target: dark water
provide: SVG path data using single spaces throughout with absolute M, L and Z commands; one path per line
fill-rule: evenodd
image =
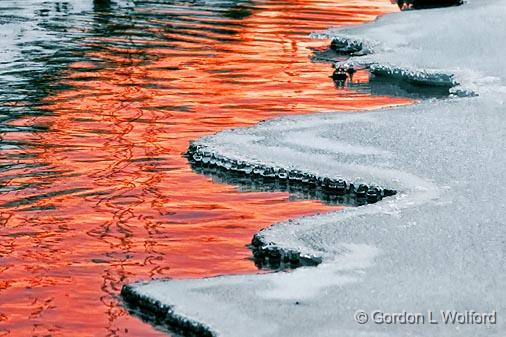
M 257 271 L 245 246 L 258 229 L 291 217 L 339 208 L 319 201 L 316 196 L 252 188 L 242 191 L 230 185 L 192 171 L 182 154 L 192 139 L 230 127 L 245 126 L 278 115 L 353 108 L 364 109 L 407 103 L 407 100 L 373 96 L 363 90 L 336 87 L 329 77 L 332 71 L 328 64 L 309 62 L 314 51 L 323 51 L 329 42 L 309 40 L 308 33 L 331 26 L 360 23 L 397 8 L 385 0 L 312 1 L 87 1 L 1 0 L 0 5 L 0 241 L 0 336 L 157 336 L 161 334 L 127 313 L 116 297 L 123 284 L 137 280 L 165 277 L 196 277 Z M 367 82 L 368 73 L 358 72 L 354 78 L 356 86 Z

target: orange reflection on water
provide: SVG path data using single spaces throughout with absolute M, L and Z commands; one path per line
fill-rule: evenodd
M 329 78 L 331 66 L 309 62 L 313 49 L 328 45 L 328 41 L 313 41 L 306 36 L 311 32 L 336 25 L 364 22 L 395 8 L 386 1 L 304 1 L 254 2 L 246 6 L 247 16 L 238 18 L 223 9 L 182 7 L 151 10 L 168 16 L 151 16 L 150 9 L 134 8 L 147 24 L 134 29 L 149 31 L 157 36 L 157 40 L 129 36 L 127 28 L 123 35 L 83 41 L 98 48 L 87 55 L 97 60 L 72 63 L 61 82 L 73 86 L 44 100 L 46 114 L 16 119 L 11 125 L 37 127 L 23 132 L 2 134 L 3 140 L 23 145 L 5 149 L 0 162 L 20 164 L 1 174 L 3 185 L 13 190 L 0 194 L 2 235 L 0 239 L 0 288 L 1 294 L 0 321 L 11 336 L 44 334 L 82 336 L 153 336 L 161 334 L 129 315 L 118 303 L 117 295 L 124 283 L 162 277 L 196 277 L 257 271 L 245 246 L 256 231 L 275 222 L 302 215 L 338 209 L 314 200 L 297 200 L 283 192 L 241 192 L 234 186 L 213 182 L 211 178 L 193 173 L 182 155 L 190 140 L 231 127 L 246 126 L 274 116 L 349 109 L 370 109 L 383 106 L 409 103 L 404 99 L 372 96 L 346 89 L 337 90 Z

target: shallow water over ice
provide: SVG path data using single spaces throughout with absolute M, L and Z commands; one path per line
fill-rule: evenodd
M 81 1 L 3 0 L 0 4 L 0 131 L 0 335 L 152 336 L 161 334 L 127 314 L 116 298 L 122 285 L 136 280 L 165 277 L 200 276 L 257 271 L 245 246 L 258 229 L 287 218 L 331 209 L 320 202 L 282 192 L 241 191 L 193 172 L 182 155 L 190 140 L 230 127 L 249 125 L 276 115 L 354 108 L 371 108 L 408 102 L 406 100 L 372 96 L 364 92 L 335 87 L 330 78 L 330 65 L 309 63 L 313 50 L 328 46 L 328 41 L 309 40 L 308 33 L 331 26 L 364 22 L 396 8 L 385 1 L 169 1 L 101 2 Z

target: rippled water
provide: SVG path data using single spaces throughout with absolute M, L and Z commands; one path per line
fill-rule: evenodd
M 328 64 L 309 62 L 314 50 L 324 50 L 329 42 L 309 40 L 308 33 L 331 26 L 365 22 L 382 13 L 397 10 L 388 0 L 296 1 L 285 0 L 219 1 L 80 1 L 2 0 L 0 7 L 0 263 L 0 336 L 103 336 L 157 336 L 162 334 L 128 314 L 121 306 L 117 296 L 122 285 L 136 280 L 164 277 L 192 277 L 257 271 L 245 246 L 258 229 L 290 217 L 337 208 L 315 200 L 304 200 L 303 196 L 280 192 L 242 191 L 193 172 L 182 155 L 191 139 L 231 127 L 248 125 L 278 115 L 353 108 L 370 108 L 408 102 L 402 99 L 378 97 L 345 88 L 337 88 L 329 78 L 332 70 Z M 367 74 L 358 73 L 354 81 L 367 82 Z

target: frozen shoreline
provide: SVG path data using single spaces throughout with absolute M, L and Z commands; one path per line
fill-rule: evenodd
M 475 1 L 462 7 L 388 15 L 371 24 L 339 30 L 330 30 L 326 34 L 368 47 L 347 62 L 394 70 L 395 75 L 421 78 L 422 74 L 444 74 L 459 84 L 456 92 L 473 92 L 480 96 L 426 102 L 411 106 L 368 112 L 329 113 L 275 119 L 249 128 L 229 130 L 200 139 L 195 143 L 215 155 L 231 161 L 289 169 L 355 183 L 376 184 L 399 192 L 379 202 L 339 212 L 301 218 L 271 226 L 256 235 L 259 245 L 321 259 L 318 267 L 303 267 L 289 273 L 281 272 L 264 275 L 241 275 L 192 280 L 156 281 L 125 286 L 122 293 L 130 304 L 161 309 L 156 316 L 184 329 L 223 336 L 385 336 L 500 336 L 505 326 L 501 316 L 506 310 L 506 291 L 501 287 L 506 282 L 504 247 L 506 238 L 503 221 L 506 211 L 498 205 L 506 192 L 504 181 L 506 131 L 503 97 L 505 92 L 506 68 L 501 54 L 506 25 L 501 18 L 506 11 L 506 0 Z M 488 312 L 496 310 L 500 319 L 492 325 L 426 324 L 409 325 L 359 324 L 352 317 L 358 308 L 370 313 L 377 309 L 386 312 L 424 312 L 446 310 Z

